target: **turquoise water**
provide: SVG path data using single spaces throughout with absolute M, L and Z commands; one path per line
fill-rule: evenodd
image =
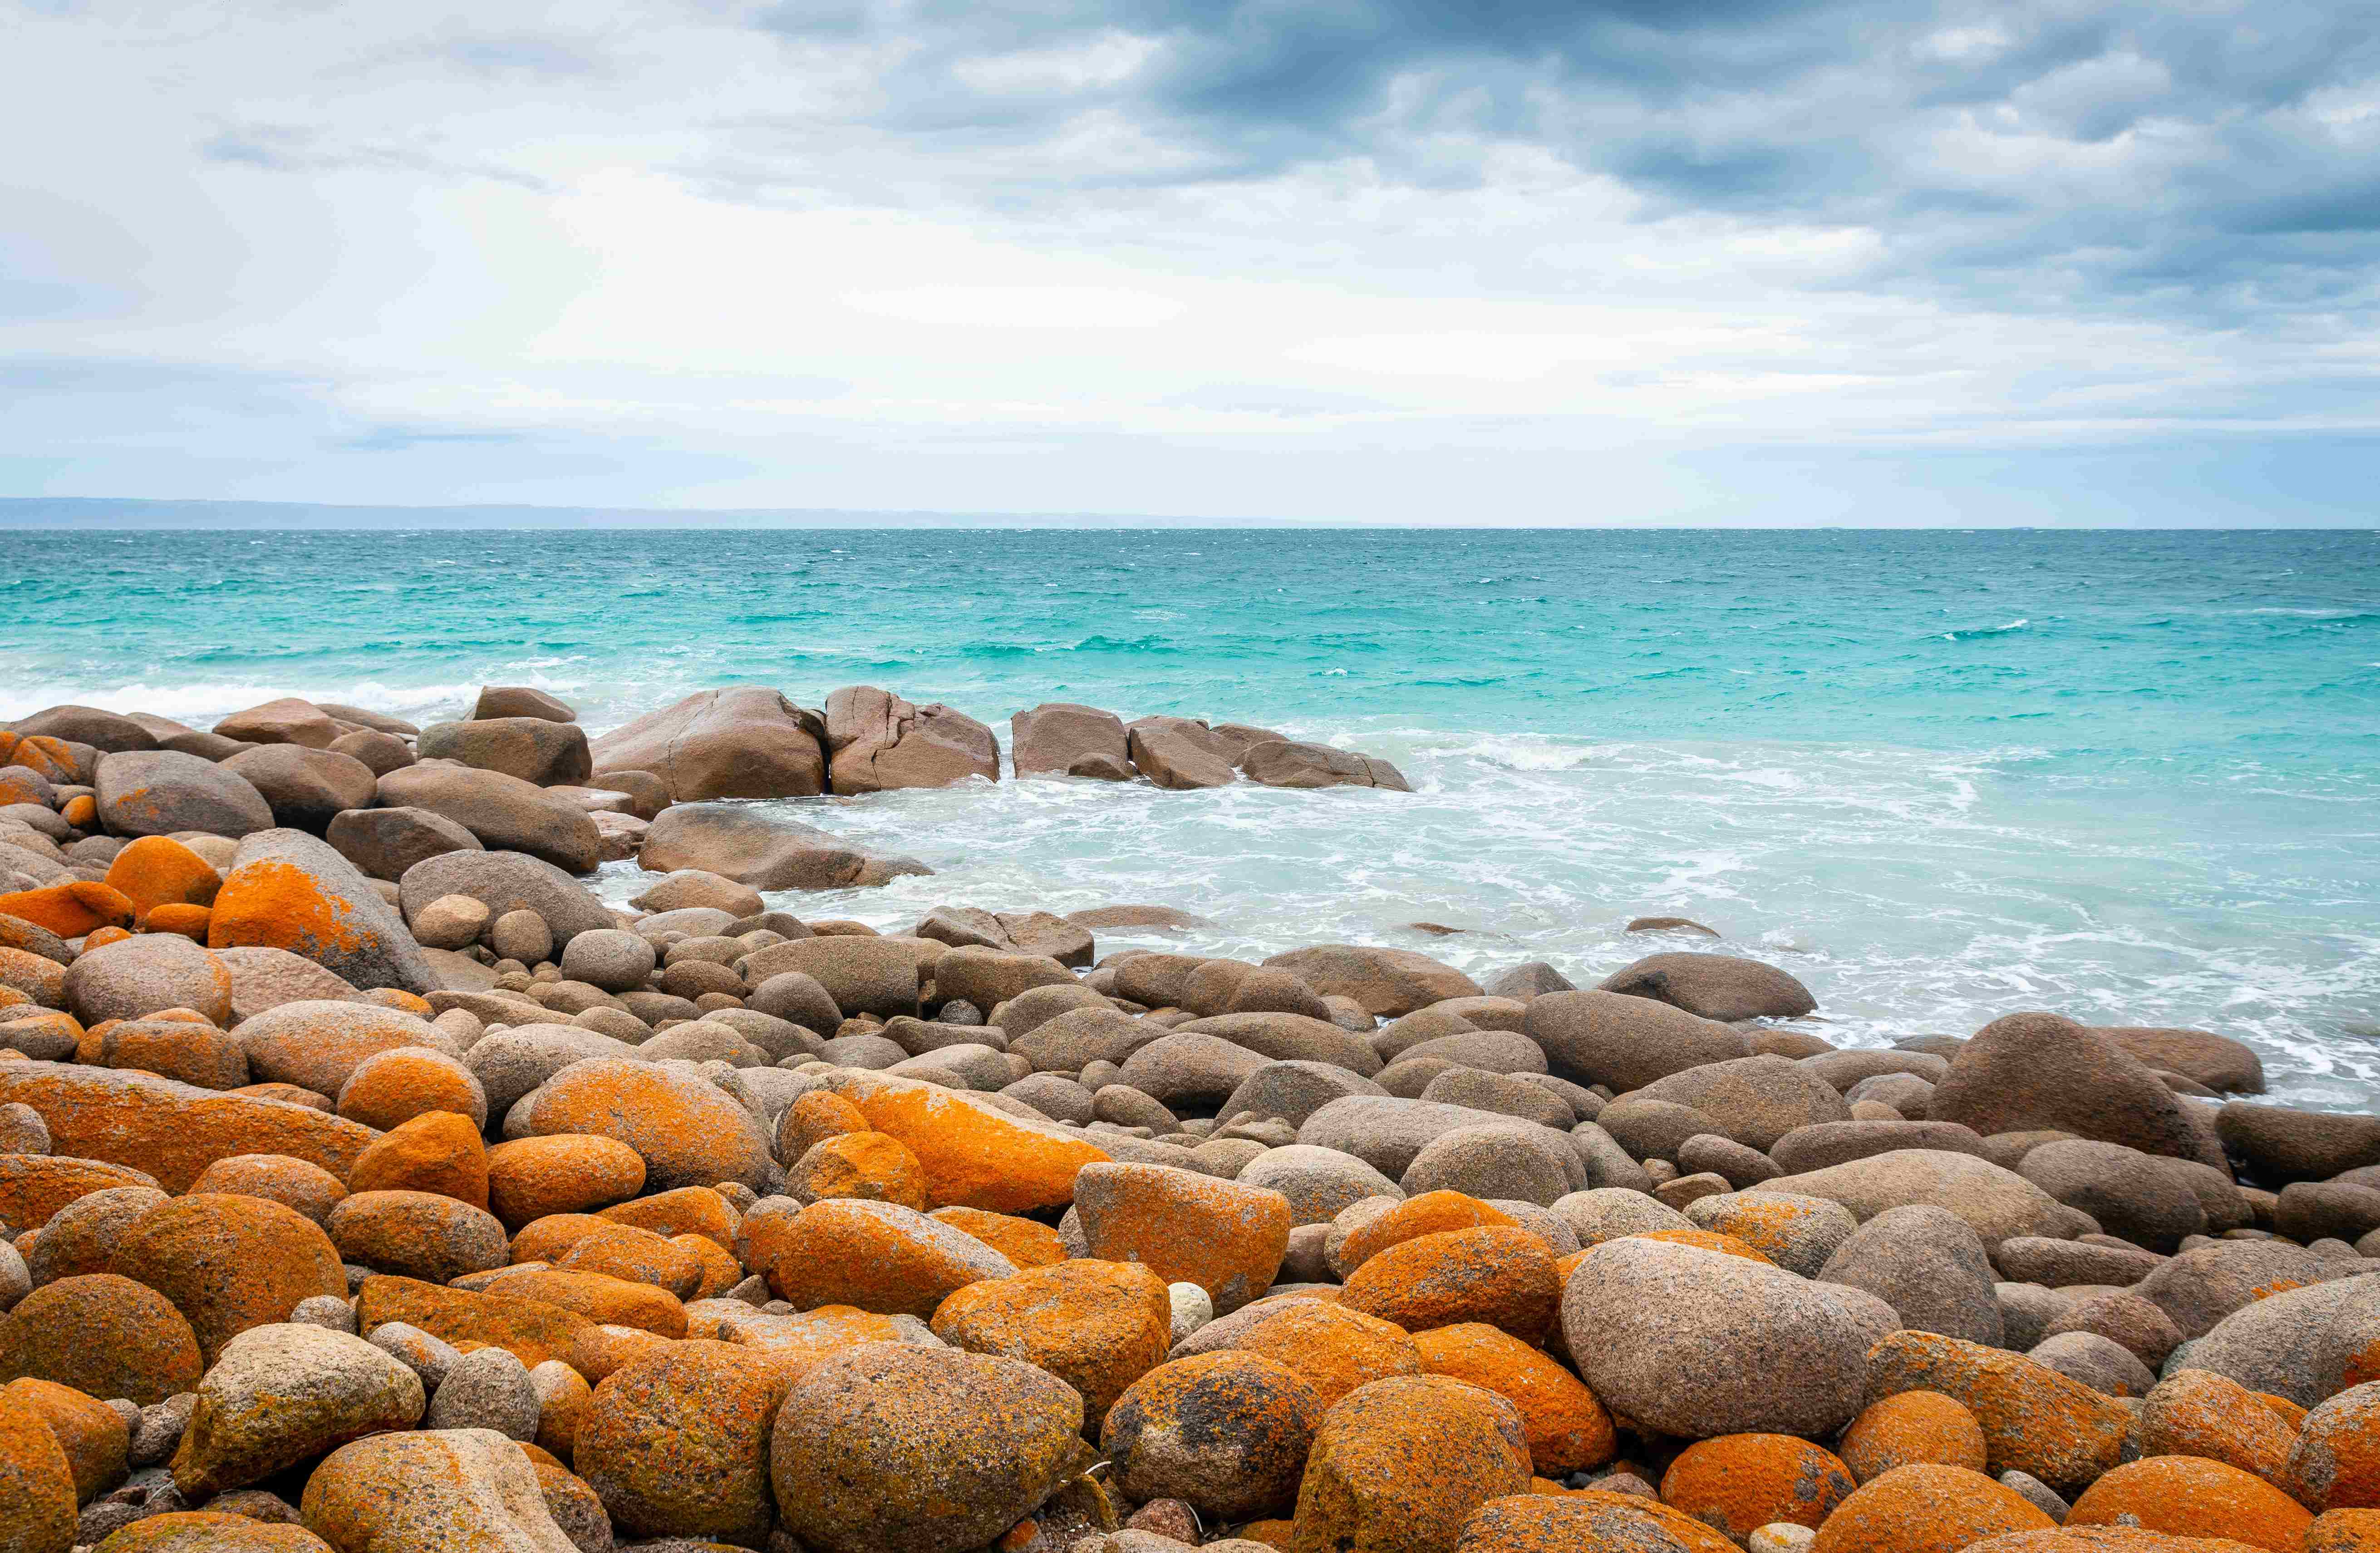
M 1972 1028 L 2004 1010 L 2051 1007 L 2090 1021 L 2204 1025 L 2255 1043 L 2279 1092 L 2307 1104 L 2369 1106 L 2380 1082 L 2380 534 L 2360 533 L 1215 532 L 641 532 L 338 534 L 0 532 L 0 717 L 67 699 L 199 721 L 283 692 L 379 706 L 421 721 L 458 715 L 481 681 L 539 683 L 574 701 L 597 730 L 705 685 L 765 681 L 814 706 L 836 685 L 871 681 L 992 722 L 1042 699 L 1259 723 L 1387 755 L 1418 792 L 1171 792 L 1050 781 L 802 804 L 811 821 L 931 862 L 939 876 L 799 907 L 892 925 L 942 899 L 999 907 L 1161 900 L 1213 918 L 1201 946 L 1243 954 L 1338 936 L 1414 946 L 1476 969 L 1544 957 L 1585 983 L 1653 947 L 1618 931 L 1634 914 L 1694 915 L 1804 979 L 1850 1042 Z M 1420 920 L 1470 930 L 1437 938 L 1404 926 Z

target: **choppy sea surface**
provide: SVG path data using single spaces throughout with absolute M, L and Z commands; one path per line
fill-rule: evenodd
M 950 703 L 993 725 L 1045 699 L 1255 723 L 1390 758 L 1417 791 L 1161 790 L 1054 779 L 795 803 L 809 822 L 929 862 L 937 876 L 787 904 L 892 927 L 942 901 L 1002 908 L 1160 901 L 1205 914 L 1218 925 L 1173 944 L 1243 955 L 1336 939 L 1417 948 L 1475 972 L 1545 958 L 1584 985 L 1666 942 L 1621 932 L 1640 913 L 1696 917 L 1807 982 L 1847 1044 L 1973 1029 L 2003 1011 L 2050 1008 L 2089 1021 L 2199 1025 L 2255 1045 L 2277 1093 L 2301 1104 L 2368 1109 L 2380 1093 L 2380 534 L 2362 532 L 1051 531 L 0 533 L 0 718 L 66 700 L 205 721 L 281 693 L 371 705 L 422 722 L 463 715 L 481 682 L 534 683 L 574 702 L 596 731 L 706 686 L 768 682 L 808 705 L 856 681 Z M 613 864 L 600 887 L 633 894 L 634 866 Z

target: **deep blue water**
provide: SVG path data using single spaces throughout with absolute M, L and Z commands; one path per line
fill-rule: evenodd
M 373 704 L 422 721 L 459 714 L 480 682 L 535 682 L 576 702 L 597 729 L 707 685 L 758 680 L 816 706 L 834 686 L 866 680 L 992 722 L 1042 699 L 1260 723 L 1387 754 L 1419 793 L 1168 793 L 1058 782 L 818 803 L 813 820 L 931 862 L 939 876 L 801 908 L 895 923 L 942 899 L 994 906 L 1162 899 L 1214 916 L 1219 953 L 1344 935 L 1415 945 L 1471 967 L 1550 958 L 1584 983 L 1648 948 L 1616 930 L 1639 912 L 1692 914 L 1807 980 L 1850 1040 L 1972 1027 L 2001 1010 L 2048 1006 L 2091 1020 L 2203 1024 L 2256 1042 L 2282 1092 L 2316 1104 L 2367 1104 L 2380 1079 L 2380 539 L 2375 533 L 1168 531 L 0 533 L 0 717 L 67 699 L 203 721 L 282 692 Z M 1419 919 L 1475 930 L 1433 940 L 1401 925 Z

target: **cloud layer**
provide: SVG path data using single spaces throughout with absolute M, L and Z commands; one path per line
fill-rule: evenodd
M 467 11 L 325 5 L 18 5 L 0 76 L 0 124 L 16 148 L 0 212 L 0 494 L 1148 512 L 1417 521 L 2370 521 L 2352 471 L 2380 425 L 2380 21 L 2304 0 L 811 0 L 526 6 L 496 1 Z

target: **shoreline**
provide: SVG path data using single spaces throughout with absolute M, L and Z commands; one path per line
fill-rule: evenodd
M 0 1208 L 0 1364 L 60 1417 L 106 1419 L 115 1454 L 35 1457 L 0 1492 L 52 1553 L 193 1511 L 301 1523 L 316 1547 L 583 1548 L 671 1536 L 784 1553 L 1294 1553 L 1329 1546 L 1390 1553 L 1640 1544 L 1867 1548 L 1862 1526 L 1943 1513 L 2002 1532 L 2115 1522 L 2298 1530 L 2362 1504 L 2361 1476 L 2307 1463 L 2371 1450 L 2380 1394 L 2380 1119 L 2271 1104 L 2254 1050 L 2205 1030 L 2091 1025 L 2037 1011 L 1877 1047 L 1837 1043 L 1809 986 L 1676 914 L 1627 923 L 1644 953 L 1589 985 L 1517 952 L 1477 977 L 1424 949 L 1328 939 L 1245 959 L 1191 951 L 1217 924 L 1166 905 L 896 907 L 948 877 L 788 813 L 836 789 L 856 807 L 984 782 L 1000 760 L 983 724 L 861 686 L 808 713 L 765 688 L 698 694 L 592 740 L 541 691 L 489 687 L 468 720 L 417 729 L 363 708 L 278 700 L 200 731 L 64 706 L 1 732 Z M 1014 740 L 1087 801 L 1424 803 L 1387 763 L 1236 728 L 1046 705 L 1018 718 Z M 2160 1434 L 2166 1412 L 2265 1393 L 2288 1427 Z M 818 908 L 861 896 L 892 932 Z M 1402 928 L 1443 947 L 1459 923 Z M 30 1407 L 0 1388 L 0 1426 Z

